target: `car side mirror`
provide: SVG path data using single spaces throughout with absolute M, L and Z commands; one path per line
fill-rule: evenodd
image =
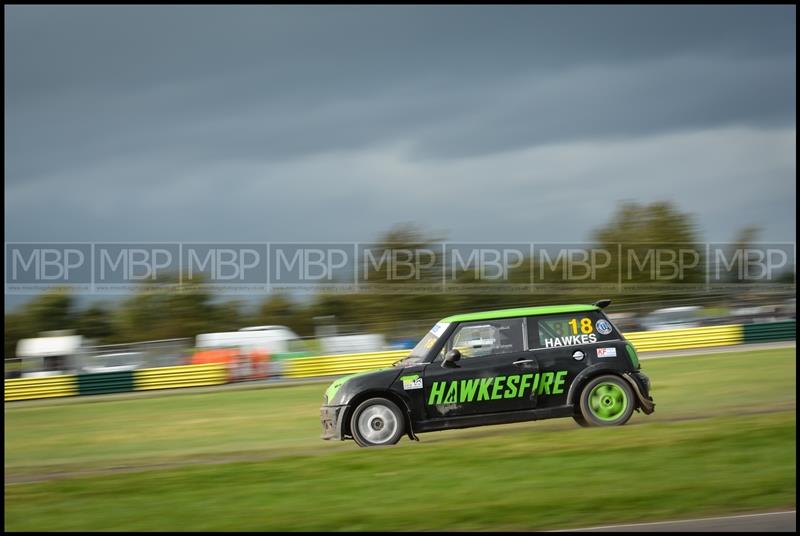
M 443 367 L 458 367 L 455 363 L 461 359 L 461 355 L 460 351 L 456 349 L 452 349 L 445 354 L 442 364 Z

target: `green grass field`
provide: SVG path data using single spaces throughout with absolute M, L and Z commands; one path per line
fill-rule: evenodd
M 5 404 L 6 530 L 529 530 L 794 507 L 796 499 L 795 349 L 784 349 L 645 360 L 642 369 L 651 377 L 657 408 L 653 416 L 635 415 L 627 426 L 609 429 L 583 429 L 564 419 L 425 434 L 419 444 L 406 439 L 392 448 L 360 449 L 350 442 L 321 442 L 318 411 L 325 384 L 63 404 Z

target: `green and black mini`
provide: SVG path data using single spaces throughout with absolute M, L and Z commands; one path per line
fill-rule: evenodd
M 405 435 L 417 440 L 417 434 L 432 431 L 570 416 L 582 426 L 620 426 L 629 420 L 635 410 L 649 415 L 654 409 L 648 377 L 642 373 L 634 346 L 618 331 L 602 310 L 611 302 L 604 300 L 591 305 L 569 305 L 522 308 L 454 315 L 438 322 L 406 357 L 389 368 L 338 378 L 326 391 L 321 412 L 324 439 L 353 439 L 361 446 L 392 445 Z

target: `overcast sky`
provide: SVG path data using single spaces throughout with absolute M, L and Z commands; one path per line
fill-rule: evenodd
M 763 240 L 795 241 L 796 107 L 795 7 L 548 7 L 538 6 L 466 7 L 298 7 L 280 6 L 216 7 L 13 7 L 5 7 L 5 241 L 342 241 L 371 240 L 397 222 L 411 221 L 458 241 L 579 241 L 607 219 L 619 200 L 674 200 L 681 209 L 696 214 L 704 240 L 728 240 L 745 224 L 761 226 Z

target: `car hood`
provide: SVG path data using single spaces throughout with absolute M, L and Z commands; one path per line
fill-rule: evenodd
M 386 368 L 353 374 L 339 378 L 333 381 L 325 392 L 324 403 L 327 405 L 343 405 L 348 403 L 352 397 L 361 392 L 372 389 L 388 389 L 404 369 L 401 367 L 388 367 Z

